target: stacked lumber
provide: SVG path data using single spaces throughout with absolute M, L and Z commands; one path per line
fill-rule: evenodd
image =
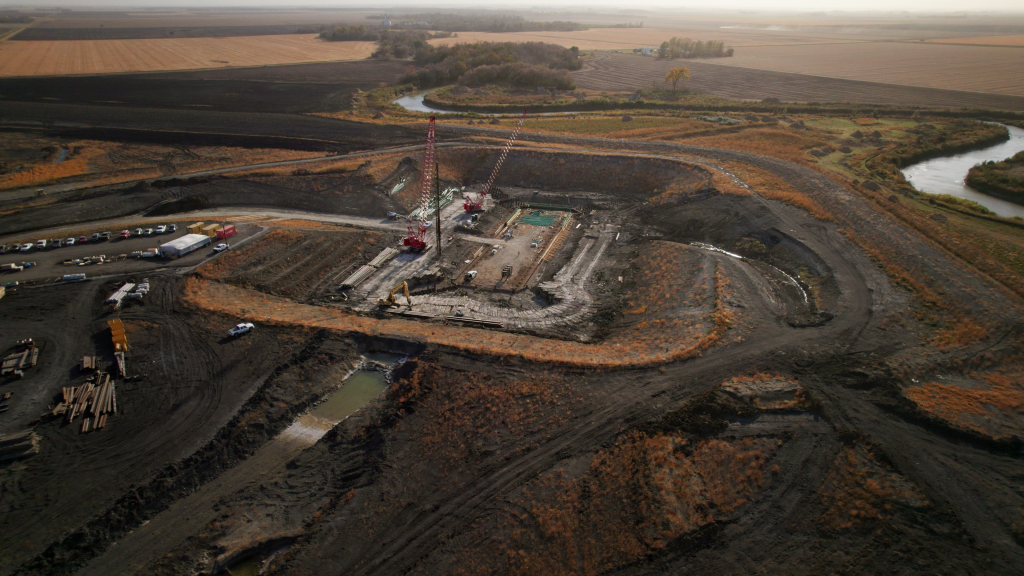
M 104 374 L 97 385 L 90 381 L 79 387 L 63 387 L 62 392 L 63 399 L 53 411 L 54 415 L 64 414 L 68 423 L 72 422 L 78 415 L 84 415 L 81 431 L 84 432 L 105 427 L 108 413 L 116 413 L 116 387 L 108 374 Z
M 0 435 L 0 461 L 12 460 L 33 455 L 39 453 L 39 445 L 40 437 L 32 431 L 28 431 L 19 433 L 6 435 Z
M 39 353 L 37 348 L 28 348 L 21 352 L 9 355 L 3 359 L 0 369 L 0 374 L 6 374 L 26 368 L 35 366 Z
M 99 358 L 95 356 L 84 356 L 82 360 L 82 371 L 91 370 L 98 370 Z

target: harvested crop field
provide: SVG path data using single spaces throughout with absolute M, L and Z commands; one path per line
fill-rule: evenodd
M 1004 36 L 986 36 L 970 37 L 954 38 L 932 39 L 927 41 L 932 43 L 974 45 L 991 46 L 1005 46 L 1024 47 L 1024 35 L 1008 35 Z
M 324 42 L 311 35 L 300 35 L 170 39 L 9 42 L 0 47 L 0 77 L 81 74 L 96 74 L 214 68 L 233 66 L 256 66 L 305 62 L 358 60 L 368 57 L 374 49 L 373 42 Z
M 624 54 L 600 53 L 597 57 L 587 60 L 582 70 L 573 73 L 574 80 L 580 89 L 607 91 L 630 91 L 649 87 L 654 80 L 661 82 L 669 69 L 682 65 L 690 68 L 691 79 L 686 81 L 685 86 L 707 94 L 733 99 L 756 100 L 772 97 L 785 101 L 808 102 L 836 101 L 869 104 L 885 104 L 901 106 L 968 107 L 1024 111 L 1024 96 L 1013 96 L 890 84 L 719 65 L 701 61 L 660 60 L 655 58 Z
M 769 46 L 737 51 L 735 57 L 716 59 L 710 62 L 722 65 L 893 84 L 1017 96 L 1024 96 L 1024 78 L 1020 73 L 1024 58 L 1024 52 L 1012 47 L 961 46 L 917 43 L 857 43 L 810 46 Z

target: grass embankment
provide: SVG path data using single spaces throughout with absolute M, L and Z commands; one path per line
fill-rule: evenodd
M 1011 202 L 1024 205 L 1024 152 L 1019 152 L 1011 158 L 998 162 L 986 162 L 971 168 L 968 173 L 965 184 L 976 190 Z
M 186 303 L 199 309 L 223 313 L 269 324 L 308 326 L 373 337 L 397 338 L 428 343 L 500 358 L 520 358 L 530 361 L 593 368 L 619 368 L 663 363 L 695 357 L 718 343 L 735 321 L 734 312 L 725 305 L 730 288 L 725 272 L 716 267 L 713 279 L 714 291 L 705 296 L 710 314 L 707 319 L 688 323 L 667 318 L 665 310 L 685 306 L 686 295 L 674 293 L 666 287 L 679 271 L 663 265 L 645 280 L 645 286 L 636 296 L 637 305 L 643 307 L 639 320 L 673 332 L 676 338 L 637 340 L 643 328 L 630 327 L 627 334 L 611 336 L 603 342 L 594 344 L 564 341 L 472 328 L 398 319 L 369 317 L 334 309 L 301 304 L 292 300 L 203 278 L 191 277 L 186 281 L 183 298 Z M 209 277 L 220 278 L 228 271 L 219 268 L 209 268 Z M 207 276 L 207 266 L 199 269 L 200 276 Z M 690 249 L 673 244 L 675 251 Z M 651 250 L 665 250 L 660 243 Z

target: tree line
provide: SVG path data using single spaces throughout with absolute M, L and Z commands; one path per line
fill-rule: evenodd
M 457 83 L 472 86 L 487 84 L 504 84 L 521 87 L 552 87 L 565 90 L 575 89 L 569 70 L 580 70 L 579 50 L 575 47 L 567 49 L 557 45 L 537 42 L 517 43 L 512 42 L 463 44 L 435 47 L 425 43 L 416 50 L 414 61 L 423 68 L 411 72 L 402 81 L 406 83 L 412 83 L 422 88 Z
M 987 161 L 973 167 L 969 171 L 965 181 L 968 186 L 978 191 L 1019 204 L 1024 204 L 1024 177 L 1017 175 L 1024 173 L 1024 152 L 1019 152 L 1012 157 L 999 162 Z
M 567 21 L 529 21 L 520 16 L 508 14 L 486 15 L 462 15 L 439 13 L 427 14 L 403 14 L 401 20 L 392 20 L 392 28 L 441 30 L 452 32 L 466 32 L 471 31 L 500 33 L 544 31 L 570 31 L 587 30 L 588 26 L 575 22 Z M 377 20 L 388 19 L 386 15 L 371 15 L 366 18 Z
M 688 38 L 675 37 L 661 43 L 657 53 L 659 58 L 666 58 L 670 59 L 683 58 L 731 57 L 735 51 L 731 48 L 725 49 L 724 42 L 712 40 L 704 41 L 699 40 L 695 41 Z

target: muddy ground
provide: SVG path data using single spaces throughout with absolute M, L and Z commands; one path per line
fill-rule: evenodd
M 631 155 L 609 160 L 621 174 L 643 173 L 642 191 L 599 171 L 602 162 L 561 152 L 555 191 L 594 191 L 603 180 L 626 235 L 611 249 L 605 282 L 622 274 L 624 282 L 604 294 L 605 337 L 629 324 L 625 299 L 644 279 L 632 261 L 655 241 L 687 253 L 681 265 L 713 274 L 732 315 L 717 346 L 682 362 L 606 371 L 487 357 L 457 349 L 373 337 L 262 326 L 243 339 L 227 340 L 223 330 L 237 321 L 182 307 L 179 275 L 155 278 L 159 297 L 121 313 L 132 343 L 130 370 L 144 376 L 120 390 L 126 404 L 109 429 L 85 435 L 46 418 L 38 426 L 45 448 L 34 458 L 2 467 L 4 515 L 19 531 L 2 536 L 3 573 L 215 573 L 248 555 L 268 559 L 267 574 L 636 573 L 688 572 L 714 574 L 759 571 L 811 574 L 1018 574 L 1024 567 L 1024 496 L 1020 494 L 1021 439 L 973 433 L 926 412 L 900 391 L 912 379 L 1020 362 L 1020 301 L 880 212 L 860 197 L 810 169 L 752 154 L 664 143 L 632 143 L 527 134 L 524 139 L 590 149 L 615 147 Z M 4 333 L 32 331 L 43 344 L 44 365 L 15 385 L 20 407 L 0 416 L 4 431 L 29 427 L 61 385 L 75 381 L 74 359 L 91 351 L 109 354 L 99 285 L 33 289 L 2 300 Z M 267 475 L 240 479 L 235 472 L 338 380 L 338 372 L 370 349 L 412 355 L 387 393 L 306 449 L 278 460 Z M 913 292 L 892 281 L 855 241 L 897 247 L 902 265 L 989 327 L 988 335 L 952 349 L 933 345 L 941 318 Z M 700 174 L 728 160 L 766 169 L 829 209 L 837 221 L 819 221 L 799 209 L 760 197 L 725 194 L 707 189 Z M 326 231 L 285 242 L 264 279 L 257 267 L 250 286 L 299 299 L 277 281 L 308 247 L 335 258 Z M 509 166 L 523 165 L 515 184 L 543 179 L 544 155 L 534 152 L 511 156 Z M 447 127 L 440 133 L 458 138 L 497 135 L 485 129 Z M 484 161 L 466 157 L 458 170 L 468 178 L 486 170 Z M 683 156 L 702 167 L 672 170 L 671 159 L 636 156 Z M 689 246 L 695 240 L 740 253 L 748 260 Z M 675 171 L 687 185 L 662 196 Z M 203 510 L 182 509 L 200 491 Z M 299 287 L 315 292 L 320 272 Z M 314 200 L 331 192 L 302 188 Z M 799 291 L 779 274 L 798 276 Z M 368 238 L 364 257 L 378 247 Z M 666 300 L 679 290 L 669 283 Z

